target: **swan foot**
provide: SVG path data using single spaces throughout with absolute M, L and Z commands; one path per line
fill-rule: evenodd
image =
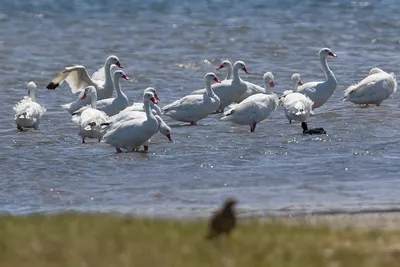
M 196 125 L 198 124 L 194 121 L 190 122 L 190 125 Z
M 82 144 L 86 143 L 85 142 L 85 138 L 82 139 Z
M 18 128 L 16 129 L 22 132 L 23 131 L 24 131 L 23 127 L 19 125 L 18 124 L 16 128 Z
M 254 132 L 257 124 L 255 121 L 250 127 L 250 132 Z
M 123 152 L 120 148 L 116 148 L 116 152 L 118 153 L 122 153 Z

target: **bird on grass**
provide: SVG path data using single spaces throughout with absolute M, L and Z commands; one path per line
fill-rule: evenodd
M 326 134 L 326 131 L 322 128 L 316 128 L 308 129 L 307 123 L 302 121 L 301 126 L 303 129 L 303 134 L 315 135 L 316 134 Z
M 236 199 L 230 198 L 225 201 L 222 209 L 217 211 L 210 219 L 209 228 L 209 232 L 205 239 L 212 239 L 217 237 L 223 234 L 229 237 L 229 235 L 236 225 L 236 216 L 235 212 L 233 208 L 237 203 Z

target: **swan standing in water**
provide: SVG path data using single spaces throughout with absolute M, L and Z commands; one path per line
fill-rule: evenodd
M 257 124 L 262 121 L 266 119 L 277 107 L 279 103 L 278 96 L 271 91 L 269 87 L 269 81 L 268 72 L 263 75 L 264 81 L 265 91 L 269 94 L 263 94 L 263 93 L 252 95 L 247 98 L 240 103 L 235 105 L 229 110 L 225 113 L 221 120 L 226 120 L 231 121 L 236 124 L 245 125 L 250 125 L 250 132 L 254 132 Z
M 32 81 L 27 84 L 28 90 L 28 96 L 25 96 L 21 101 L 17 103 L 13 109 L 15 112 L 15 116 L 14 120 L 18 130 L 20 131 L 24 131 L 24 128 L 32 128 L 36 130 L 38 129 L 42 115 L 46 112 L 46 109 L 36 102 L 36 84 Z
M 200 94 L 188 95 L 167 105 L 163 107 L 163 113 L 173 119 L 178 121 L 189 122 L 193 125 L 196 125 L 197 121 L 201 120 L 217 110 L 220 105 L 220 101 L 219 97 L 215 94 L 210 84 L 213 82 L 221 83 L 218 78 L 214 73 L 207 73 L 204 78 L 206 87 L 206 94 Z
M 113 75 L 113 80 L 114 86 L 116 93 L 116 98 L 110 98 L 98 100 L 96 105 L 98 110 L 104 111 L 108 116 L 112 116 L 116 114 L 127 107 L 129 103 L 127 96 L 123 93 L 120 87 L 120 79 L 122 78 L 126 80 L 131 80 L 125 74 L 122 70 L 116 70 Z M 77 97 L 79 98 L 73 102 L 68 104 L 62 105 L 63 108 L 67 110 L 72 114 L 80 113 L 87 108 L 86 106 L 79 109 L 76 108 L 80 106 L 81 97 Z
M 334 92 L 337 86 L 337 82 L 333 72 L 332 72 L 327 63 L 327 56 L 338 57 L 328 48 L 322 48 L 319 52 L 319 57 L 321 65 L 326 77 L 326 80 L 322 82 L 308 82 L 299 87 L 298 91 L 308 97 L 314 102 L 313 109 L 320 107 L 327 102 Z
M 80 113 L 73 116 L 71 119 L 79 125 L 79 135 L 82 139 L 82 143 L 85 143 L 85 139 L 88 138 L 98 139 L 99 143 L 101 141 L 103 134 L 102 128 L 101 124 L 106 122 L 108 118 L 106 114 L 102 111 L 96 109 L 97 101 L 97 94 L 96 90 L 94 86 L 90 86 L 85 89 L 83 94 L 81 98 L 84 99 L 89 95 L 91 99 L 91 106 L 85 109 Z
M 89 86 L 94 86 L 97 91 L 97 96 L 98 100 L 112 97 L 113 91 L 114 90 L 112 77 L 111 76 L 111 66 L 114 64 L 121 68 L 123 68 L 122 64 L 117 56 L 112 55 L 107 58 L 105 62 L 104 67 L 101 68 L 90 77 L 85 67 L 81 65 L 77 65 L 69 67 L 67 67 L 50 82 L 46 87 L 47 89 L 52 90 L 56 89 L 60 85 L 65 81 L 67 82 L 70 87 L 73 94 L 83 90 Z M 90 103 L 90 99 L 88 99 L 85 103 Z
M 140 146 L 150 139 L 154 134 L 158 132 L 159 128 L 159 124 L 157 120 L 151 111 L 149 102 L 155 102 L 154 94 L 150 92 L 144 93 L 143 101 L 145 109 L 145 117 L 135 118 L 135 119 L 120 121 L 122 122 L 112 123 L 107 131 L 103 137 L 106 143 L 111 145 L 115 147 L 117 152 L 120 153 L 124 149 L 128 151 L 132 151 L 136 148 Z
M 388 73 L 378 68 L 372 68 L 370 71 L 368 76 L 358 83 L 347 88 L 344 93 L 344 101 L 349 101 L 355 104 L 374 104 L 378 106 L 393 93 L 397 91 L 397 82 L 394 73 Z
M 300 74 L 296 73 L 292 75 L 291 81 L 292 79 L 294 90 L 286 90 L 281 98 L 281 102 L 284 109 L 286 118 L 288 119 L 290 123 L 294 120 L 302 122 L 306 120 L 307 117 L 311 114 L 312 110 L 313 102 L 306 96 L 302 94 L 297 92 L 298 85 L 302 85 L 301 80 Z
M 249 74 L 246 67 L 245 63 L 242 61 L 238 61 L 234 64 L 232 74 L 233 78 L 229 80 L 225 80 L 218 84 L 215 84 L 211 87 L 220 100 L 220 104 L 216 112 L 223 112 L 224 108 L 229 105 L 233 102 L 237 102 L 241 96 L 246 92 L 247 88 L 246 82 L 242 80 L 239 76 L 239 70 L 243 70 L 245 73 Z M 197 90 L 191 93 L 192 95 L 205 94 L 206 90 L 202 88 L 201 90 Z

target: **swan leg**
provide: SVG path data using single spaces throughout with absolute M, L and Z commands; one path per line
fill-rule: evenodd
M 118 153 L 122 153 L 122 150 L 120 148 L 116 148 L 116 152 Z
M 150 146 L 144 145 L 144 151 L 148 151 L 149 147 Z
M 190 125 L 196 125 L 198 124 L 194 121 L 192 121 L 191 120 Z
M 250 132 L 254 132 L 257 124 L 257 122 L 254 122 L 250 127 Z
M 24 131 L 23 127 L 19 125 L 18 124 L 16 128 L 18 129 L 16 130 L 23 131 Z
M 86 137 L 82 138 L 82 144 L 86 143 L 85 142 L 85 138 Z
M 101 142 L 101 138 L 98 138 L 98 142 Z

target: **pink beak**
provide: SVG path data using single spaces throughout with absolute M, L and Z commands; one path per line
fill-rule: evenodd
M 166 134 L 166 135 L 169 140 L 169 141 L 173 142 L 173 141 L 170 134 Z
M 244 66 L 242 69 L 245 73 L 250 74 L 247 70 L 246 66 L 245 68 Z
M 130 79 L 128 76 L 124 75 L 121 77 L 127 80 L 131 80 Z
M 154 94 L 155 98 L 158 100 L 160 100 L 157 94 Z
M 218 83 L 222 83 L 221 82 L 216 76 L 213 80 Z
M 333 57 L 337 57 L 337 55 L 331 52 L 330 51 L 328 55 L 332 56 Z
M 222 65 L 221 65 L 217 68 L 215 69 L 217 70 L 219 70 L 225 67 Z
M 118 67 L 123 68 L 123 65 L 118 61 L 116 64 Z
M 85 92 L 84 94 L 81 98 L 81 100 L 82 100 L 86 99 L 87 95 Z
M 156 102 L 154 97 L 150 98 L 150 100 L 155 104 L 157 104 L 157 102 Z
M 275 85 L 273 81 L 270 81 L 269 84 L 270 87 L 274 87 Z
M 303 84 L 300 80 L 298 83 L 299 86 L 303 85 Z

